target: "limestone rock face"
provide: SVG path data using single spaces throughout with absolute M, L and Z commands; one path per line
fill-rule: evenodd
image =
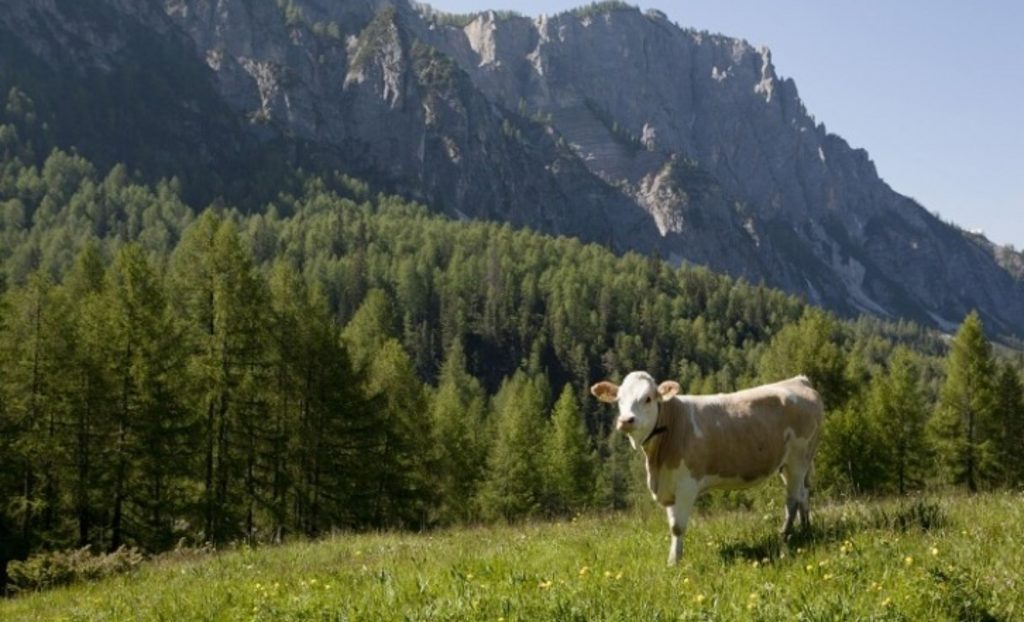
M 1024 292 L 1020 256 L 944 223 L 884 183 L 865 151 L 851 147 L 808 114 L 792 81 L 778 76 L 769 51 L 732 38 L 681 28 L 661 13 L 611 5 L 534 19 L 491 11 L 472 16 L 449 16 L 403 0 L 96 0 L 103 10 L 159 39 L 180 42 L 183 64 L 193 63 L 248 138 L 300 146 L 315 159 L 421 201 L 452 216 L 493 219 L 702 265 L 805 296 L 809 301 L 843 312 L 909 318 L 945 328 L 975 307 L 997 332 L 1024 334 Z M 11 0 L 0 25 L 45 65 L 69 64 L 101 71 L 137 45 L 117 28 L 83 26 L 71 3 L 54 0 Z

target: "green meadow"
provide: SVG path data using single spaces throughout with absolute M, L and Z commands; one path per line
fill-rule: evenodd
M 677 568 L 665 566 L 668 536 L 663 516 L 653 504 L 636 512 L 581 517 L 561 522 L 540 522 L 420 533 L 339 534 L 320 540 L 212 553 L 183 550 L 148 561 L 131 573 L 100 581 L 19 596 L 0 603 L 0 620 L 12 620 L 845 620 L 1011 620 L 1024 618 L 1024 545 L 1024 497 L 1020 493 L 952 494 L 946 496 L 823 503 L 816 508 L 814 529 L 785 544 L 776 536 L 780 508 L 765 495 L 749 509 L 701 511 L 690 523 L 684 559 Z

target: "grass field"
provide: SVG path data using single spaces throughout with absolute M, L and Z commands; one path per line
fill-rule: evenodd
M 707 512 L 691 520 L 683 562 L 676 568 L 665 567 L 668 536 L 663 517 L 653 506 L 632 514 L 579 518 L 572 521 L 444 531 L 424 535 L 391 533 L 337 536 L 320 541 L 209 554 L 175 554 L 148 563 L 131 575 L 0 601 L 0 620 L 493 620 L 929 620 L 1024 620 L 1024 498 L 1021 494 L 1001 494 L 819 504 L 814 531 L 782 547 L 776 535 L 779 512 L 765 505 L 752 510 Z

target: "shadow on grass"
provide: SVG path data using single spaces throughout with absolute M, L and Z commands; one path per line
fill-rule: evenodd
M 810 549 L 847 539 L 854 533 L 870 530 L 905 532 L 913 530 L 927 531 L 947 524 L 948 520 L 946 513 L 936 501 L 917 498 L 869 506 L 853 505 L 829 508 L 813 515 L 811 529 L 795 528 L 793 533 L 785 538 L 775 530 L 740 533 L 737 540 L 725 542 L 718 553 L 725 562 L 742 561 L 758 561 L 764 563 L 776 563 L 783 552 L 797 548 Z

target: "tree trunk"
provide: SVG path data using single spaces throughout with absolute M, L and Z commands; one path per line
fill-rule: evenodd
M 204 488 L 205 504 L 205 536 L 207 541 L 213 541 L 214 519 L 214 452 L 215 408 L 214 400 L 210 400 L 208 407 L 206 433 L 206 456 Z
M 968 429 L 967 434 L 966 478 L 969 491 L 973 493 L 977 491 L 977 486 L 975 472 L 976 468 L 975 443 L 975 417 L 973 411 L 968 411 L 967 416 Z
M 91 402 L 89 398 L 90 384 L 87 378 L 86 383 L 86 404 L 80 414 L 78 422 L 77 447 L 78 458 L 77 463 L 78 478 L 76 494 L 76 511 L 78 526 L 78 546 L 83 547 L 88 543 L 91 526 L 90 521 L 90 510 L 88 502 L 89 450 L 88 424 Z
M 115 477 L 115 488 L 111 529 L 111 551 L 117 550 L 123 542 L 123 516 L 124 494 L 124 481 L 126 474 L 126 461 L 124 456 L 126 435 L 126 427 L 123 420 L 119 425 L 118 454 L 118 464 Z

